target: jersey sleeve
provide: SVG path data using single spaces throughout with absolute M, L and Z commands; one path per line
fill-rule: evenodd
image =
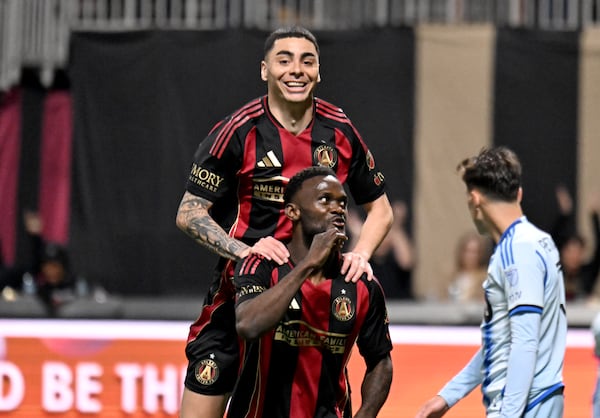
M 600 358 L 600 312 L 598 312 L 594 317 L 590 328 L 593 336 L 594 338 L 594 352 L 596 356 L 596 357 Z
M 461 371 L 457 374 L 442 388 L 438 394 L 440 396 L 445 400 L 449 407 L 454 406 L 457 402 L 465 397 L 476 387 L 482 383 L 483 377 L 481 370 L 483 359 L 481 349 L 479 349 Z
M 389 319 L 385 302 L 383 291 L 379 283 L 375 279 L 366 283 L 369 289 L 369 308 L 364 322 L 360 330 L 357 342 L 360 354 L 364 357 L 367 364 L 370 364 L 380 359 L 393 349 L 389 331 Z
M 360 205 L 374 201 L 385 193 L 385 178 L 382 172 L 376 164 L 374 157 L 359 133 L 352 123 L 350 122 L 348 136 L 352 142 L 352 146 L 353 152 L 347 182 L 349 189 L 356 204 Z
M 504 282 L 504 289 L 508 303 L 509 316 L 521 312 L 534 312 L 541 313 L 544 306 L 544 294 L 545 280 L 547 276 L 548 266 L 546 266 L 546 259 L 538 247 L 530 242 L 513 243 L 511 251 L 506 257 L 512 257 L 514 262 L 507 263 L 507 267 L 503 270 Z
M 211 131 L 200 143 L 194 155 L 187 181 L 186 190 L 193 194 L 214 202 L 223 196 L 230 190 L 237 188 L 237 181 L 236 174 L 241 164 L 243 150 L 237 131 L 232 130 L 230 118 L 226 118 L 217 124 Z
M 234 280 L 236 292 L 236 306 L 243 301 L 251 299 L 259 295 L 270 287 L 271 283 L 271 275 L 273 268 L 268 260 L 259 255 L 253 254 L 245 258 L 237 264 L 234 276 Z
M 508 360 L 507 369 L 507 375 L 501 411 L 501 417 L 513 417 L 522 416 L 523 411 L 526 407 L 535 371 L 539 340 L 541 317 L 533 312 L 524 312 L 524 314 L 512 316 L 510 320 L 511 326 L 511 347 Z

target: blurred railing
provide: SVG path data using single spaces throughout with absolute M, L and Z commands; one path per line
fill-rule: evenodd
M 553 30 L 577 30 L 592 26 L 600 26 L 600 0 L 0 0 L 0 91 L 18 83 L 22 67 L 39 68 L 42 84 L 51 84 L 55 68 L 64 68 L 68 58 L 69 34 L 74 30 L 99 31 L 117 31 L 150 29 L 193 30 L 221 29 L 240 27 L 270 29 L 280 25 L 299 22 L 312 29 L 326 29 L 339 30 L 378 26 L 416 25 L 420 23 L 463 24 L 490 23 L 503 26 L 534 28 Z

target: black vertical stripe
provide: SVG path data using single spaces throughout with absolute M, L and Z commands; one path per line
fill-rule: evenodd
M 291 409 L 292 391 L 295 380 L 289 376 L 295 376 L 298 361 L 300 346 L 289 345 L 285 349 L 291 355 L 287 356 L 272 356 L 268 359 L 262 359 L 262 361 L 269 361 L 269 370 L 267 390 L 265 397 L 265 408 L 262 415 L 266 417 L 274 416 L 288 416 L 292 413 Z M 297 321 L 293 328 L 298 331 L 301 328 L 299 322 L 302 317 L 302 294 L 299 290 L 294 297 L 300 308 L 297 310 L 288 310 L 286 316 L 281 319 L 286 319 L 292 321 Z M 291 269 L 288 263 L 278 267 L 277 279 L 275 285 L 289 273 Z M 276 399 L 284 411 L 275 409 L 275 402 L 269 402 L 269 399 Z M 279 398 L 281 392 L 286 392 L 285 399 L 281 400 Z M 270 341 L 273 346 L 280 344 L 288 344 L 281 342 Z
M 555 186 L 562 182 L 576 197 L 578 86 L 579 32 L 549 32 L 507 29 L 499 29 L 497 35 L 495 67 L 493 131 L 493 141 L 495 145 L 506 145 L 518 153 L 523 165 L 524 211 L 533 222 L 545 229 L 550 228 L 556 214 Z
M 253 170 L 260 170 L 260 176 L 273 179 L 280 178 L 283 174 L 283 169 L 284 161 L 287 156 L 283 152 L 280 134 L 276 126 L 270 122 L 269 116 L 263 116 L 256 126 L 255 159 Z M 249 217 L 249 228 L 263 231 L 265 236 L 273 236 L 277 227 L 277 222 L 265 223 L 265 214 L 269 214 L 273 213 L 273 202 L 266 202 L 253 196 L 252 201 L 251 213 Z M 266 154 L 271 150 L 280 161 L 281 166 L 275 166 L 258 169 L 258 164 L 265 158 L 269 159 Z M 272 184 L 279 184 L 276 180 Z M 256 175 L 253 171 L 253 177 Z M 298 152 L 303 152 L 299 149 Z
M 347 283 L 340 277 L 337 279 L 331 279 L 330 311 L 328 328 L 329 332 L 337 334 L 345 334 L 350 337 L 355 328 L 357 316 L 357 285 Z M 333 312 L 336 306 L 336 299 L 339 297 L 347 297 L 351 302 L 351 308 L 353 315 L 348 321 L 342 321 L 338 320 Z M 335 355 L 327 350 L 323 350 L 323 354 L 321 370 L 331 370 L 331 365 L 337 362 L 336 369 L 341 369 L 343 366 L 342 362 L 344 358 L 340 355 Z M 337 376 L 333 377 L 325 374 L 323 374 L 319 383 L 319 394 L 325 395 L 332 390 L 337 391 L 337 385 L 334 389 L 330 387 L 332 381 L 338 382 Z M 352 409 L 351 404 L 347 405 L 348 411 Z M 349 383 L 348 390 L 350 390 Z
M 412 202 L 414 165 L 413 150 L 415 83 L 415 43 L 414 28 L 405 27 L 362 30 L 353 30 L 317 33 L 321 50 L 321 74 L 323 80 L 317 88 L 317 96 L 342 108 L 361 135 L 374 156 L 378 167 L 382 170 L 386 178 L 387 192 L 391 199 L 400 199 L 408 202 Z
M 43 105 L 46 92 L 39 82 L 37 75 L 34 71 L 25 70 L 22 75 L 22 101 L 21 124 L 21 148 L 18 187 L 17 220 L 18 224 L 17 233 L 17 263 L 27 265 L 31 262 L 32 245 L 24 228 L 22 213 L 26 210 L 38 211 L 38 194 L 39 188 L 41 136 Z

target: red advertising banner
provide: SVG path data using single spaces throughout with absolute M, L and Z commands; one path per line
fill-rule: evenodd
M 50 417 L 177 417 L 186 364 L 184 349 L 189 324 L 181 322 L 137 321 L 109 321 L 5 320 L 0 321 L 0 415 L 7 417 L 43 418 Z M 420 404 L 431 396 L 469 360 L 479 343 L 479 330 L 475 327 L 422 327 L 392 326 L 394 377 L 391 393 L 379 417 L 413 416 Z M 592 395 L 596 378 L 596 360 L 593 355 L 593 339 L 588 330 L 570 330 L 564 378 L 566 383 L 565 418 L 578 418 L 590 416 Z M 480 395 L 477 389 L 445 415 L 449 417 L 480 417 L 484 414 Z M 349 367 L 354 405 L 360 405 L 360 383 L 365 370 L 361 357 L 356 353 L 352 357 Z

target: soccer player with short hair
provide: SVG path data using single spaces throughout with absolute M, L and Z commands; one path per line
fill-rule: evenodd
M 503 418 L 528 417 L 558 418 L 563 416 L 564 403 L 562 374 L 566 345 L 567 323 L 565 308 L 565 289 L 558 251 L 550 235 L 536 227 L 522 213 L 521 165 L 516 154 L 504 146 L 482 150 L 478 155 L 463 161 L 458 168 L 467 189 L 467 201 L 470 214 L 478 231 L 491 237 L 496 246 L 488 267 L 488 275 L 483 285 L 486 303 L 483 321 L 481 325 L 482 345 L 468 364 L 417 412 L 416 418 L 439 417 L 480 384 L 487 418 Z
M 331 170 L 325 167 L 311 167 L 300 172 L 290 180 L 284 196 L 285 214 L 292 222 L 292 237 L 287 246 L 290 253 L 290 260 L 282 265 L 258 255 L 250 255 L 238 264 L 234 278 L 236 289 L 236 327 L 239 335 L 245 339 L 243 368 L 228 409 L 228 418 L 262 417 L 275 418 L 341 417 L 346 407 L 348 388 L 344 370 L 355 342 L 367 365 L 361 389 L 362 402 L 356 413 L 357 417 L 376 417 L 388 395 L 392 378 L 391 343 L 383 291 L 377 280 L 368 281 L 365 274 L 357 283 L 347 282 L 341 272 L 341 248 L 346 240 L 345 229 L 347 196 L 342 185 Z
M 384 177 L 356 128 L 340 108 L 314 96 L 314 90 L 320 81 L 318 44 L 313 34 L 302 27 L 275 29 L 266 40 L 260 74 L 267 85 L 267 94 L 251 101 L 215 125 L 196 151 L 186 187 L 177 215 L 176 225 L 197 242 L 221 256 L 200 315 L 190 328 L 186 348 L 188 367 L 180 414 L 182 418 L 222 418 L 228 396 L 235 384 L 239 365 L 239 347 L 235 327 L 233 271 L 235 262 L 250 254 L 259 254 L 280 264 L 288 262 L 289 252 L 283 243 L 290 239 L 291 223 L 284 215 L 283 196 L 289 178 L 305 167 L 324 166 L 332 169 L 342 183 L 347 185 L 356 203 L 363 206 L 368 216 L 356 245 L 343 255 L 342 271 L 348 281 L 356 281 L 365 273 L 372 279 L 372 270 L 368 260 L 389 230 L 394 216 L 386 194 Z

